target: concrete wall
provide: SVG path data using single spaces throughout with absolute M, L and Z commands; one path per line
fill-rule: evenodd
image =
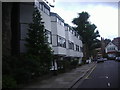
M 38 7 L 38 8 L 41 14 L 43 22 L 44 22 L 45 29 L 46 29 L 52 33 L 52 45 L 49 46 L 51 46 L 53 50 L 55 55 L 61 55 L 71 57 L 83 57 L 83 53 L 81 51 L 77 51 L 75 50 L 76 48 L 76 44 L 80 46 L 78 47 L 82 47 L 82 41 L 73 34 L 75 33 L 71 33 L 73 32 L 66 29 L 69 27 L 62 25 L 64 24 L 61 24 L 57 22 L 57 18 L 59 18 L 60 21 L 64 23 L 64 22 L 60 16 L 56 14 L 56 17 L 54 14 L 53 16 L 49 14 L 49 15 L 47 14 L 39 8 L 39 4 Z M 21 53 L 26 52 L 26 48 L 24 44 L 25 44 L 25 40 L 24 39 L 26 38 L 26 34 L 28 31 L 27 32 L 28 24 L 28 23 L 32 22 L 32 15 L 34 7 L 34 4 L 32 3 L 21 3 L 20 6 L 20 34 L 21 32 L 20 41 L 20 51 Z M 57 45 L 57 36 L 60 36 L 66 39 L 66 48 L 58 46 Z M 74 43 L 74 50 L 69 49 L 68 45 L 69 47 L 68 41 L 70 41 Z
M 21 36 L 20 37 L 20 52 L 22 53 L 26 52 L 26 48 L 24 44 L 25 44 L 25 40 L 23 39 L 25 39 L 27 35 L 26 34 L 28 31 L 28 24 L 32 22 L 32 16 L 34 8 L 35 3 L 31 3 L 33 2 L 29 3 L 20 3 L 20 32 Z M 50 15 L 46 14 L 45 12 L 38 8 L 41 14 L 42 20 L 44 22 L 44 26 L 45 28 L 46 29 L 51 32 L 51 19 Z
M 83 57 L 83 54 L 80 49 L 80 47 L 84 46 L 82 44 L 82 41 L 78 38 L 76 37 L 74 33 L 76 32 L 73 32 L 72 34 L 72 29 L 68 27 L 71 27 L 69 25 L 65 25 L 65 32 L 67 43 L 66 42 L 67 47 L 66 45 L 67 53 L 68 58 L 69 56 L 72 57 Z M 69 49 L 69 48 L 68 44 L 69 46 L 68 41 L 70 41 L 74 43 L 74 50 Z M 79 49 L 80 51 L 76 51 L 76 45 L 80 46 L 79 47 Z M 68 30 L 68 28 L 69 28 L 69 29 Z
M 62 36 L 60 37 L 66 38 L 65 35 L 65 30 L 64 26 L 60 25 L 57 21 L 57 17 L 55 16 L 51 16 L 51 24 L 52 38 L 52 45 L 53 45 L 52 49 L 54 50 L 54 54 L 57 55 L 64 55 L 62 56 L 66 55 L 66 48 L 58 46 L 57 45 L 57 36 Z
M 32 17 L 34 6 L 33 8 L 33 3 L 20 3 L 20 52 L 22 53 L 26 52 L 26 48 L 24 44 L 25 44 L 25 39 L 27 35 L 25 34 L 29 31 L 27 30 L 28 28 L 28 24 L 32 22 Z

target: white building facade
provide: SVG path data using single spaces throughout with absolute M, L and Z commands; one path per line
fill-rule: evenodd
M 73 30 L 72 27 L 67 24 L 65 24 L 64 20 L 56 13 L 50 12 L 50 8 L 45 2 L 41 2 L 35 1 L 37 2 L 33 2 L 27 3 L 28 2 L 22 3 L 20 3 L 20 53 L 25 53 L 27 51 L 25 45 L 24 46 L 25 42 L 26 44 L 25 39 L 27 35 L 28 30 L 28 24 L 32 22 L 32 15 L 34 8 L 34 6 L 37 6 L 38 10 L 40 11 L 43 23 L 45 27 L 46 32 L 48 37 L 48 40 L 49 44 L 53 51 L 55 57 L 54 58 L 53 63 L 52 61 L 52 66 L 51 70 L 56 70 L 60 68 L 59 65 L 59 61 L 63 61 L 69 59 L 73 59 L 71 60 L 78 59 L 80 64 L 83 56 L 82 47 L 83 47 L 82 42 L 78 33 Z
M 105 47 L 105 52 L 107 53 L 108 57 L 109 58 L 113 58 L 114 60 L 116 56 L 118 51 L 118 47 L 111 42 Z
M 26 52 L 26 48 L 24 44 L 25 44 L 25 39 L 27 35 L 28 29 L 27 31 L 28 27 L 28 24 L 31 23 L 32 23 L 32 16 L 34 8 L 34 6 L 37 6 L 39 11 L 40 11 L 43 23 L 44 23 L 44 25 L 47 35 L 49 44 L 51 45 L 49 46 L 52 46 L 52 42 L 51 27 L 51 23 L 50 12 L 50 8 L 46 3 L 42 2 L 34 2 L 36 3 L 30 2 L 31 3 L 27 2 L 29 3 L 20 3 L 20 53 L 22 53 Z
M 74 31 L 72 27 L 67 24 L 65 24 L 65 28 L 66 40 L 66 46 L 67 52 L 66 56 L 69 58 L 74 58 L 79 59 L 79 63 L 81 63 L 81 60 L 83 56 L 82 48 L 83 46 L 81 39 L 77 32 L 75 30 Z

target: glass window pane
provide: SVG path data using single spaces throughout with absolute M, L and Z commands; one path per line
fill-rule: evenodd
M 51 32 L 47 30 L 46 31 L 47 41 L 48 43 L 52 43 L 51 36 L 52 38 Z

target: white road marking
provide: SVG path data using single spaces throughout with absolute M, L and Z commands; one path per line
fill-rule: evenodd
M 110 87 L 110 83 L 108 83 L 109 88 Z

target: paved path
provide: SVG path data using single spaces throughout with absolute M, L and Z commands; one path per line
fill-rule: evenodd
M 35 83 L 32 83 L 28 85 L 25 87 L 23 88 L 70 88 L 79 80 L 88 72 L 97 64 L 94 62 L 92 62 L 92 63 L 80 66 L 75 69 L 73 69 L 69 72 L 67 72 L 62 74 L 56 75 L 58 76 L 53 76 L 50 78 L 45 80 L 39 81 Z

